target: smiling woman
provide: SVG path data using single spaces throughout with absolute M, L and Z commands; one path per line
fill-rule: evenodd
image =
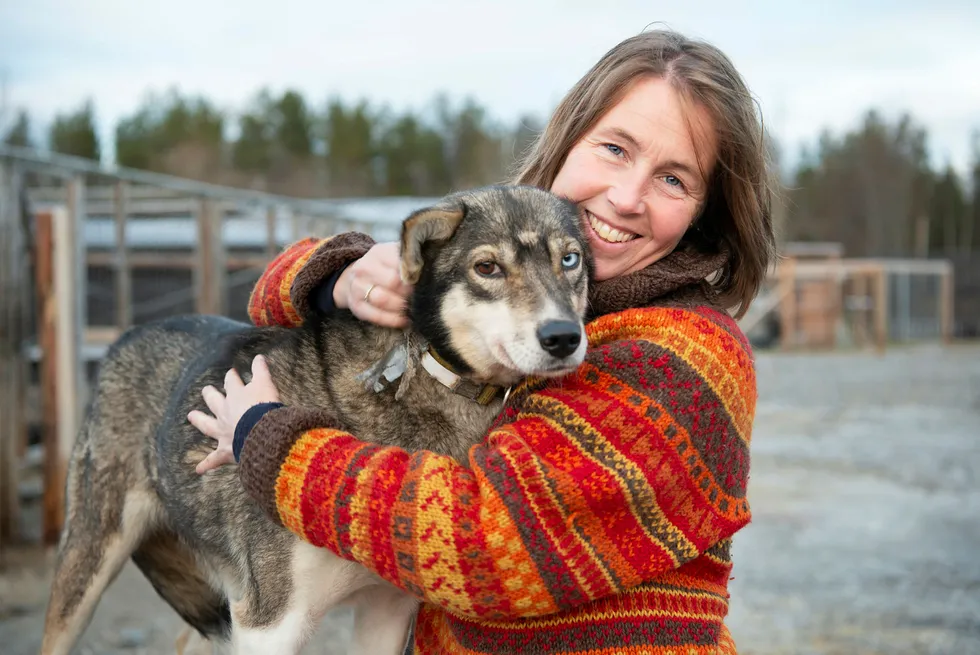
M 767 161 L 761 127 L 747 88 L 727 57 L 711 45 L 667 31 L 649 31 L 626 40 L 609 51 L 562 100 L 515 181 L 564 195 L 579 206 L 595 264 L 589 292 L 586 360 L 575 372 L 558 378 L 533 379 L 513 390 L 494 428 L 463 463 L 435 453 L 364 444 L 311 408 L 283 407 L 228 413 L 226 407 L 276 399 L 276 389 L 265 375 L 210 401 L 221 420 L 190 417 L 229 454 L 234 433 L 246 438 L 240 452 L 241 480 L 270 517 L 310 542 L 357 562 L 424 602 L 408 646 L 413 653 L 550 653 L 730 655 L 737 651 L 724 621 L 728 611 L 731 537 L 751 520 L 746 490 L 756 389 L 752 351 L 729 311 L 743 312 L 758 289 L 774 251 Z M 363 235 L 343 234 L 325 240 L 305 239 L 285 251 L 269 266 L 253 292 L 249 311 L 255 323 L 294 325 L 315 314 L 347 308 L 363 320 L 390 326 L 405 326 L 405 302 L 412 290 L 398 276 L 395 244 L 374 244 Z
M 703 208 L 708 181 L 718 152 L 710 115 L 700 106 L 685 107 L 681 95 L 667 79 L 651 76 L 638 79 L 615 106 L 599 120 L 569 152 L 565 162 L 552 185 L 551 190 L 576 202 L 583 208 L 589 224 L 596 280 L 603 280 L 644 269 L 673 250 Z M 700 167 L 701 161 L 709 162 L 709 168 Z

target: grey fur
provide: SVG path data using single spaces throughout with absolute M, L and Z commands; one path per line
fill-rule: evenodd
M 485 407 L 454 394 L 424 372 L 376 393 L 358 377 L 400 344 L 423 338 L 469 379 L 507 387 L 528 374 L 563 374 L 582 361 L 585 345 L 561 361 L 534 352 L 524 327 L 557 320 L 583 321 L 589 272 L 588 250 L 575 206 L 541 190 L 522 187 L 491 187 L 449 196 L 435 207 L 417 212 L 405 219 L 402 236 L 403 269 L 417 282 L 409 309 L 413 324 L 410 335 L 361 322 L 345 311 L 292 328 L 258 328 L 218 317 L 196 316 L 174 318 L 132 328 L 113 345 L 102 365 L 95 396 L 72 452 L 68 474 L 66 523 L 60 545 L 42 647 L 43 655 L 66 655 L 89 621 L 100 596 L 128 557 L 132 557 L 163 598 L 197 631 L 216 642 L 228 642 L 236 629 L 279 625 L 300 601 L 296 581 L 298 538 L 269 519 L 242 489 L 236 467 L 226 467 L 200 477 L 193 468 L 214 446 L 185 419 L 191 409 L 204 409 L 200 390 L 207 384 L 222 388 L 224 372 L 233 366 L 247 382 L 253 356 L 263 353 L 284 403 L 324 409 L 338 424 L 364 440 L 435 451 L 463 460 L 500 411 L 500 398 Z M 323 552 L 323 567 L 344 567 L 352 591 L 370 585 L 396 592 L 359 567 Z M 533 371 L 488 364 L 489 342 L 510 339 L 512 360 L 532 362 Z M 493 252 L 507 276 L 486 278 L 474 272 L 474 253 Z M 503 313 L 514 334 L 473 320 L 494 308 Z M 581 264 L 566 271 L 560 261 L 574 259 L 569 252 L 581 253 Z M 357 602 L 356 592 L 339 599 Z M 317 605 L 310 614 L 329 610 Z

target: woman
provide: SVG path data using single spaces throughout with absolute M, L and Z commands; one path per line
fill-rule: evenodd
M 515 389 L 494 429 L 464 465 L 430 452 L 415 453 L 368 444 L 315 419 L 316 411 L 280 405 L 262 361 L 256 357 L 253 380 L 246 386 L 230 371 L 226 398 L 212 388 L 204 392 L 215 418 L 196 412 L 190 420 L 220 443 L 199 471 L 233 460 L 232 432 L 245 486 L 270 516 L 312 543 L 363 564 L 424 601 L 413 635 L 415 653 L 736 653 L 726 626 L 731 537 L 751 519 L 746 494 L 756 391 L 752 350 L 726 309 L 744 311 L 763 279 L 774 251 L 764 140 L 751 97 L 730 61 L 712 46 L 659 30 L 627 39 L 607 53 L 563 99 L 516 181 L 550 189 L 583 207 L 596 266 L 590 298 L 589 353 L 579 371 L 558 381 L 540 380 Z M 364 320 L 399 326 L 407 289 L 397 280 L 394 246 L 349 233 L 326 240 L 304 240 L 287 249 L 268 267 L 249 300 L 254 322 L 295 325 L 316 308 L 347 307 Z

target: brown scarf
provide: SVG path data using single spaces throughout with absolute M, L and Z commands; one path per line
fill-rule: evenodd
M 654 305 L 658 300 L 686 289 L 696 288 L 709 276 L 723 267 L 728 257 L 727 253 L 707 254 L 687 249 L 677 249 L 662 259 L 641 270 L 604 281 L 592 283 L 589 294 L 590 306 L 590 318 L 634 308 Z

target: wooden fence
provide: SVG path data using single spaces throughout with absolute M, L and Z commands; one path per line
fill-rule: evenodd
M 302 237 L 356 230 L 387 239 L 398 233 L 399 206 L 381 206 L 379 218 L 352 218 L 345 209 L 351 200 L 313 201 L 216 186 L 128 169 L 107 169 L 94 162 L 0 145 L 0 356 L 0 546 L 30 534 L 48 545 L 56 543 L 63 522 L 65 471 L 97 365 L 109 344 L 129 326 L 161 316 L 189 312 L 243 317 L 248 291 L 268 262 L 288 243 Z M 40 477 L 40 485 L 24 485 L 33 477 Z M 411 205 L 423 205 L 430 199 L 412 199 Z
M 957 334 L 958 325 L 954 319 L 956 302 L 954 263 L 945 259 L 846 258 L 838 243 L 785 243 L 780 259 L 772 268 L 764 289 L 740 324 L 753 341 L 786 350 L 872 347 L 881 352 L 891 343 L 922 341 L 950 342 Z

